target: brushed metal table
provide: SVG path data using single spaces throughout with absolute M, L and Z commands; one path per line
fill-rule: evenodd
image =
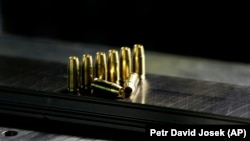
M 145 47 L 146 55 L 146 68 L 147 72 L 146 79 L 141 84 L 137 93 L 132 95 L 130 99 L 116 100 L 122 103 L 135 103 L 139 104 L 193 111 L 245 119 L 250 119 L 250 64 L 246 64 L 234 62 L 225 62 L 200 58 L 173 55 L 147 51 L 147 47 Z M 0 54 L 1 58 L 0 63 L 0 85 L 5 86 L 18 88 L 35 89 L 39 91 L 62 92 L 66 87 L 66 65 L 68 56 L 73 55 L 81 56 L 84 53 L 90 53 L 94 54 L 98 51 L 107 51 L 111 48 L 119 49 L 121 47 L 115 47 L 78 43 L 73 43 L 43 39 L 18 37 L 7 35 L 0 35 Z M 0 137 L 1 140 L 104 140 L 101 138 L 77 136 L 30 130 L 18 128 L 0 127 L 1 136 Z M 31 71 L 27 72 L 26 70 L 29 65 L 34 67 Z M 15 58 L 20 58 L 18 62 Z M 30 61 L 21 61 L 23 60 L 32 60 Z M 56 84 L 54 81 L 56 78 Z

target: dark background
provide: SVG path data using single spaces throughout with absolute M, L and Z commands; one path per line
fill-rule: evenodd
M 142 0 L 131 2 L 123 0 L 117 1 L 86 0 L 72 1 L 59 1 L 47 0 L 23 1 L 1 0 L 1 7 L 2 27 L 3 33 L 32 37 L 39 37 L 78 42 L 91 43 L 116 46 L 130 46 L 136 43 L 140 43 L 144 45 L 145 49 L 177 54 L 202 57 L 231 61 L 250 62 L 250 58 L 248 54 L 249 42 L 249 34 L 248 30 L 249 24 L 249 11 L 244 3 L 240 4 L 225 2 L 226 3 L 199 2 L 169 2 L 163 1 L 159 2 L 151 0 Z

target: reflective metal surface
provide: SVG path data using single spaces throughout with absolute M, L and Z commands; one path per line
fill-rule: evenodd
M 230 84 L 208 81 L 184 78 L 150 74 L 146 74 L 146 79 L 141 81 L 139 84 L 138 89 L 135 95 L 131 95 L 131 97 L 120 101 L 123 102 L 133 102 L 164 107 L 169 107 L 188 110 L 199 111 L 231 116 L 250 118 L 250 86 Z M 0 85 L 3 86 L 22 88 L 40 91 L 61 92 L 67 89 L 67 66 L 66 64 L 54 63 L 53 62 L 49 64 L 45 62 L 34 60 L 26 60 L 18 59 L 20 65 L 17 70 L 10 67 L 6 67 L 6 65 L 15 67 L 17 63 L 16 58 L 6 57 L 2 56 L 0 60 L 0 80 L 1 78 Z M 27 69 L 31 64 L 34 69 Z M 33 82 L 31 86 L 30 82 Z
M 210 60 L 199 58 L 194 58 L 146 51 L 147 58 L 146 65 L 147 72 L 145 80 L 141 81 L 136 92 L 129 98 L 118 101 L 123 102 L 129 102 L 167 107 L 212 113 L 223 115 L 233 116 L 246 118 L 250 118 L 250 64 L 231 63 L 214 60 Z M 30 89 L 35 89 L 39 91 L 45 91 L 60 92 L 67 89 L 67 76 L 65 59 L 71 54 L 81 56 L 83 52 L 89 52 L 93 54 L 101 50 L 108 50 L 110 46 L 102 46 L 86 44 L 62 42 L 41 39 L 13 37 L 9 36 L 1 36 L 0 41 L 0 54 L 14 57 L 15 58 L 1 57 L 0 62 L 0 85 L 4 86 L 25 88 Z M 1 134 L 0 140 L 59 140 L 82 140 L 82 138 L 72 136 L 51 134 L 21 129 L 13 129 L 18 131 L 18 135 L 11 137 L 6 137 Z M 33 61 L 22 63 L 21 65 L 16 61 L 16 57 L 33 59 Z M 38 62 L 34 59 L 52 61 L 50 66 L 45 62 Z M 12 129 L 7 127 L 0 127 L 1 133 Z M 35 66 L 27 71 L 30 65 Z M 5 66 L 14 66 L 12 68 Z M 85 141 L 89 138 L 83 138 Z M 17 63 L 20 66 L 16 67 Z
M 146 74 L 147 79 L 141 81 L 136 94 L 131 95 L 130 99 L 123 100 L 124 101 L 151 105 L 181 109 L 196 111 L 211 113 L 222 115 L 232 116 L 237 117 L 250 118 L 250 87 L 248 86 L 233 85 L 229 84 L 198 80 L 190 79 L 186 79 L 175 77 L 163 76 Z

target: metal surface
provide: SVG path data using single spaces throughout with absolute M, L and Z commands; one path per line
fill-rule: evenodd
M 235 85 L 222 83 L 182 78 L 157 75 L 147 74 L 147 79 L 141 81 L 138 92 L 129 99 L 121 100 L 123 102 L 131 102 L 144 104 L 165 107 L 198 111 L 238 117 L 250 118 L 250 93 L 250 87 L 248 86 Z M 3 86 L 18 88 L 22 88 L 39 91 L 58 92 L 66 90 L 67 86 L 67 67 L 65 64 L 55 63 L 51 62 L 49 66 L 46 62 L 34 60 L 19 59 L 1 56 L 0 65 L 0 85 Z M 14 69 L 17 63 L 20 67 Z M 33 65 L 32 69 L 26 69 Z
M 0 78 L 1 80 L 0 85 L 3 86 L 15 88 L 24 88 L 30 90 L 40 91 L 41 93 L 48 92 L 47 96 L 51 98 L 47 99 L 46 96 L 37 97 L 31 95 L 28 97 L 13 93 L 1 93 L 1 101 L 5 99 L 12 103 L 28 102 L 24 105 L 31 105 L 30 113 L 34 116 L 39 116 L 39 112 L 48 114 L 44 117 L 55 119 L 70 120 L 66 118 L 72 116 L 67 110 L 73 107 L 72 111 L 91 110 L 86 113 L 91 113 L 93 109 L 106 113 L 99 116 L 99 120 L 103 120 L 103 124 L 114 122 L 110 117 L 111 115 L 116 115 L 121 118 L 124 112 L 129 111 L 132 113 L 127 115 L 127 118 L 122 119 L 122 122 L 133 125 L 135 131 L 139 130 L 143 123 L 141 120 L 132 121 L 132 119 L 143 117 L 150 122 L 153 118 L 162 121 L 169 122 L 174 119 L 177 123 L 186 122 L 187 117 L 181 117 L 170 115 L 169 116 L 167 111 L 162 111 L 163 116 L 158 113 L 156 108 L 149 111 L 144 111 L 141 116 L 137 108 L 129 109 L 125 107 L 118 107 L 119 104 L 137 103 L 141 105 L 141 109 L 147 105 L 152 105 L 156 106 L 160 109 L 165 107 L 169 107 L 178 109 L 184 109 L 194 111 L 206 112 L 208 117 L 211 117 L 210 113 L 214 113 L 220 115 L 225 115 L 233 117 L 243 117 L 248 120 L 250 116 L 249 107 L 250 94 L 249 87 L 219 83 L 197 80 L 172 77 L 157 75 L 147 74 L 146 79 L 141 81 L 138 91 L 128 99 L 122 99 L 117 101 L 117 105 L 111 105 L 94 106 L 80 105 L 84 103 L 82 100 L 91 102 L 96 99 L 90 99 L 84 97 L 70 104 L 67 99 L 63 99 L 55 95 L 54 96 L 49 94 L 51 92 L 61 93 L 62 96 L 65 95 L 64 91 L 67 87 L 67 77 L 66 64 L 62 64 L 50 62 L 50 63 L 42 61 L 12 58 L 11 57 L 1 56 L 0 63 Z M 54 111 L 52 114 L 52 108 L 45 108 L 53 105 L 53 102 L 55 107 L 67 108 L 61 113 Z M 41 140 L 51 135 L 53 139 L 57 139 L 56 135 L 44 134 L 42 132 L 38 132 L 41 138 L 37 137 Z M 216 118 L 212 116 L 213 118 L 207 121 L 207 123 L 216 124 Z M 199 121 L 196 116 L 191 119 L 188 119 L 189 122 L 194 123 Z M 92 115 L 86 115 L 85 118 L 89 118 L 89 120 L 98 120 L 98 118 L 93 119 Z M 15 64 L 19 64 L 18 69 L 13 69 Z M 82 112 L 76 117 L 85 116 Z M 81 98 L 78 96 L 71 96 L 73 97 L 76 99 Z M 19 109 L 23 107 L 20 105 L 15 107 Z M 32 69 L 28 69 L 28 66 L 33 66 Z M 120 113 L 117 111 L 114 109 L 120 109 Z M 108 107 L 114 110 L 107 110 Z M 76 119 L 72 117 L 72 122 Z M 223 123 L 228 124 L 225 120 Z M 60 134 L 57 138 L 61 138 Z M 59 99 L 63 100 L 61 103 Z M 117 127 L 119 122 L 117 120 Z M 35 138 L 29 138 L 30 140 Z M 85 106 L 90 107 L 89 109 Z M 53 116 L 53 114 L 58 116 Z
M 92 138 L 88 137 L 82 137 L 67 135 L 58 134 L 54 133 L 42 132 L 29 130 L 17 128 L 0 127 L 0 140 L 3 141 L 94 141 L 92 140 L 99 141 L 99 140 L 102 141 L 103 139 Z M 17 132 L 17 134 L 15 135 L 11 135 L 7 136 L 4 134 L 6 132 Z
M 250 68 L 249 64 L 234 63 L 230 63 L 211 60 L 191 58 L 171 55 L 164 55 L 156 53 L 151 53 L 145 52 L 150 59 L 146 60 L 147 72 L 156 72 L 163 75 L 146 74 L 146 80 L 142 81 L 136 94 L 133 94 L 130 99 L 119 100 L 123 103 L 137 103 L 162 107 L 167 107 L 212 113 L 234 117 L 240 117 L 249 119 L 250 115 L 250 96 L 249 91 L 250 79 Z M 81 44 L 56 42 L 47 40 L 35 39 L 31 39 L 3 36 L 0 40 L 0 53 L 16 57 L 20 56 L 35 59 L 39 59 L 51 61 L 49 67 L 47 62 L 34 60 L 30 60 L 20 64 L 18 59 L 3 56 L 0 61 L 0 85 L 4 86 L 24 88 L 41 91 L 62 92 L 67 86 L 66 81 L 67 77 L 65 59 L 71 54 L 75 54 L 79 56 L 84 52 L 90 52 L 94 53 L 99 50 L 108 50 L 110 47 L 102 46 L 93 46 L 86 44 L 83 49 Z M 41 132 L 31 131 L 23 129 L 13 129 L 18 131 L 17 136 L 9 137 L 0 136 L 1 140 L 77 140 L 84 139 L 88 140 L 88 138 L 77 137 L 58 134 L 53 134 Z M 7 127 L 0 127 L 1 132 L 12 129 Z M 26 70 L 30 65 L 34 67 L 27 72 Z
M 139 91 L 134 95 L 132 95 L 131 100 L 122 100 L 122 101 L 139 103 L 164 107 L 169 107 L 196 111 L 200 111 L 225 115 L 248 118 L 250 117 L 250 103 L 249 105 L 250 97 L 249 93 L 250 88 L 247 86 L 235 85 L 213 82 L 190 79 L 148 74 L 146 79 L 142 81 L 139 87 Z M 0 85 L 9 87 L 22 88 L 39 91 L 58 92 L 65 90 L 67 87 L 67 68 L 66 64 L 52 63 L 49 65 L 45 62 L 33 60 L 25 60 L 2 56 L 0 62 L 1 66 L 0 67 Z M 20 64 L 18 68 L 14 69 L 16 63 Z M 31 70 L 28 66 L 33 66 Z

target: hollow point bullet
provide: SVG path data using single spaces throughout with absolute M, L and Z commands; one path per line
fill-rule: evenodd
M 108 78 L 107 80 L 111 82 L 119 84 L 120 79 L 120 75 L 119 72 L 120 74 L 119 58 L 118 51 L 113 49 L 111 50 L 109 50 L 108 59 Z
M 118 84 L 116 83 L 110 82 L 106 80 L 103 80 L 98 78 L 94 78 L 94 79 L 91 85 L 92 88 L 94 93 L 99 96 L 104 97 L 120 98 L 124 98 L 124 88 Z
M 98 52 L 96 53 L 95 64 L 95 77 L 103 80 L 107 80 L 107 67 L 106 56 L 105 52 Z
M 143 45 L 139 44 L 134 44 L 133 51 L 133 55 L 132 59 L 133 65 L 133 72 L 137 73 L 138 74 L 140 79 L 144 79 L 145 77 L 145 58 L 144 49 Z
M 68 71 L 67 69 L 68 77 L 68 91 L 71 93 L 75 93 L 79 92 L 80 85 L 79 68 L 79 61 L 78 57 L 74 56 L 70 56 L 68 60 Z
M 90 54 L 83 54 L 82 58 L 81 73 L 81 85 L 82 89 L 84 92 L 87 91 L 89 93 L 91 89 L 91 84 L 93 80 L 93 62 L 92 55 Z
M 121 47 L 120 60 L 120 73 L 121 85 L 123 85 L 126 80 L 127 79 L 128 79 L 132 71 L 132 66 L 131 55 L 131 51 L 129 47 Z

